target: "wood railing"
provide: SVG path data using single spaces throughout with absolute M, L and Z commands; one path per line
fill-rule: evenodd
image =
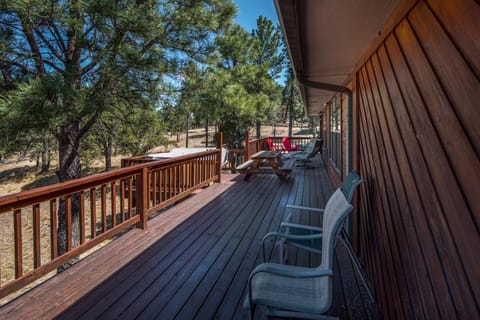
M 310 137 L 291 137 L 290 139 L 292 147 L 293 146 L 297 146 L 299 150 L 303 150 L 308 144 L 312 138 Z M 282 143 L 282 137 L 270 137 L 275 145 L 281 145 Z
M 0 198 L 0 221 L 2 232 L 0 246 L 0 299 L 49 273 L 108 239 L 134 226 L 138 228 L 146 228 L 149 215 L 182 199 L 198 189 L 220 180 L 221 172 L 221 150 L 217 149 L 171 159 L 149 162 L 83 178 L 39 188 L 7 196 Z M 66 253 L 58 254 L 59 241 L 57 234 L 59 226 L 59 214 L 65 214 L 66 226 Z M 74 230 L 78 230 L 79 238 L 73 239 Z
M 250 140 L 247 132 L 245 141 L 246 149 L 234 149 L 228 150 L 229 154 L 229 160 L 232 165 L 233 169 L 238 165 L 248 160 L 251 155 L 259 151 L 264 150 L 268 148 L 265 142 L 266 138 Z M 290 140 L 292 146 L 297 146 L 299 150 L 303 150 L 308 144 L 312 138 L 310 137 L 291 137 Z M 275 145 L 282 145 L 282 137 L 270 137 Z

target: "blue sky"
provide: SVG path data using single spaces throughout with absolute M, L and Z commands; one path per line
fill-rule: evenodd
M 274 22 L 274 24 L 278 24 L 278 20 L 274 6 L 273 0 L 232 0 L 237 5 L 238 9 L 238 13 L 235 21 L 239 24 L 244 27 L 247 32 L 252 31 L 256 26 L 256 19 L 261 15 L 266 17 Z

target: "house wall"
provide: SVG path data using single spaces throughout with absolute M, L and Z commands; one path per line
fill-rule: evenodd
M 431 0 L 416 2 L 402 15 L 389 22 L 393 27 L 359 64 L 354 75 L 354 113 L 355 150 L 354 165 L 366 182 L 359 188 L 355 221 L 354 246 L 372 282 L 381 311 L 386 319 L 471 319 L 480 317 L 480 237 L 479 232 L 480 210 L 480 4 L 473 0 L 446 1 Z

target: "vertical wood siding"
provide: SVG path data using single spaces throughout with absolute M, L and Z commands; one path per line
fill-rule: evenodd
M 480 243 L 479 225 L 480 217 L 480 4 L 472 0 L 454 1 L 431 0 L 418 2 L 385 39 L 355 75 L 355 105 L 358 132 L 356 165 L 367 182 L 361 187 L 356 220 L 356 249 L 372 281 L 382 311 L 387 319 L 400 318 L 439 319 L 478 318 L 480 314 L 480 260 L 478 252 Z

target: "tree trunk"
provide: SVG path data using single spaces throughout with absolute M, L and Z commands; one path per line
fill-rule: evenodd
M 76 179 L 81 177 L 80 155 L 80 133 L 79 126 L 69 125 L 61 128 L 61 130 L 57 135 L 59 146 L 59 168 L 57 175 L 60 182 Z M 72 232 L 71 239 L 72 249 L 80 244 L 79 211 L 79 199 L 78 194 L 73 194 L 70 199 L 70 208 L 67 208 L 68 196 L 60 199 L 58 210 L 58 221 L 59 223 L 57 232 L 58 242 L 58 256 L 67 252 L 67 221 L 66 217 L 68 210 L 71 214 Z
M 185 147 L 188 148 L 189 142 L 189 120 L 187 117 L 186 122 L 186 134 L 185 143 Z
M 45 173 L 48 172 L 50 164 L 49 159 L 47 158 L 49 158 L 48 154 L 49 154 L 48 150 L 43 150 L 41 156 L 41 173 Z
M 261 138 L 261 123 L 262 122 L 258 121 L 256 123 L 256 138 L 259 139 Z
M 36 153 L 35 162 L 35 171 L 37 171 L 39 169 L 40 165 L 40 154 L 38 153 Z
M 205 148 L 208 148 L 208 138 L 209 140 L 208 131 L 208 126 L 209 124 L 208 119 L 207 117 L 205 124 L 205 137 L 206 141 L 205 142 Z
M 112 141 L 111 137 L 108 137 L 106 143 L 104 150 L 105 164 L 105 171 L 111 171 L 112 167 Z
M 41 154 L 41 173 L 45 173 L 49 170 L 50 166 L 50 153 L 49 138 L 46 136 L 45 136 L 42 141 L 43 147 Z

